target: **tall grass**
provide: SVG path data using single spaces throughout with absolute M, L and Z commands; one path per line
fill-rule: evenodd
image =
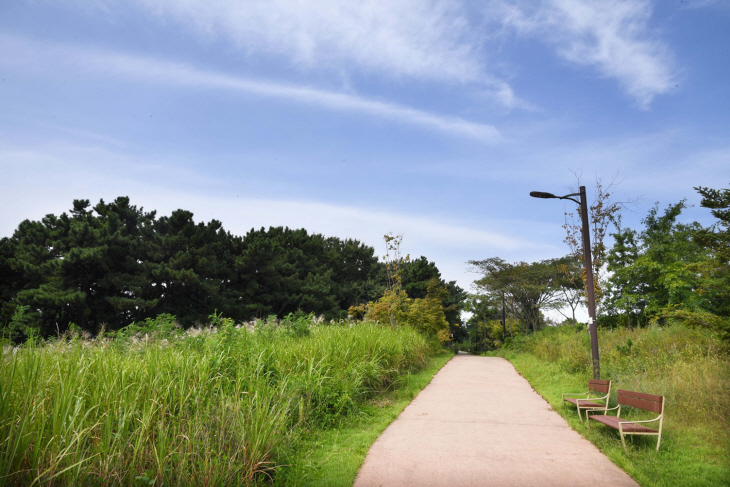
M 730 395 L 730 359 L 726 345 L 711 331 L 675 324 L 664 327 L 654 326 L 642 329 L 628 329 L 600 330 L 600 343 L 601 377 L 613 380 L 615 390 L 619 388 L 647 392 L 665 396 L 668 404 L 666 415 L 669 421 L 690 424 L 716 422 L 726 430 L 730 428 L 730 402 L 726 400 Z M 554 362 L 565 370 L 576 374 L 587 380 L 592 377 L 589 340 L 586 333 L 575 334 L 567 326 L 547 330 L 536 338 L 523 340 L 521 348 L 548 362 Z
M 615 431 L 599 427 L 588 428 L 578 420 L 574 409 L 562 406 L 561 393 L 584 391 L 592 374 L 589 339 L 586 332 L 576 333 L 569 327 L 550 328 L 529 337 L 522 337 L 511 347 L 500 352 L 514 363 L 517 369 L 550 404 L 566 418 L 576 430 L 583 434 L 643 485 L 730 485 L 730 356 L 727 345 L 711 330 L 687 327 L 678 322 L 663 327 L 655 326 L 639 329 L 599 329 L 601 378 L 613 380 L 612 405 L 618 388 L 665 396 L 665 420 L 660 451 L 654 451 L 655 440 L 631 437 L 627 455 Z M 637 415 L 641 411 L 629 411 L 629 415 Z
M 215 331 L 206 329 L 191 333 L 167 333 L 165 338 L 129 333 L 110 339 L 85 340 L 77 336 L 42 345 L 30 343 L 17 349 L 6 347 L 0 361 L 0 485 L 250 485 L 276 475 L 295 447 L 302 430 L 332 426 L 373 395 L 389 387 L 401 373 L 424 366 L 431 350 L 425 339 L 409 328 L 392 329 L 371 324 L 345 326 L 292 323 L 285 327 L 262 322 L 254 331 L 223 320 Z

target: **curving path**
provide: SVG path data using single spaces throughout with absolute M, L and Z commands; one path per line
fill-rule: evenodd
M 526 380 L 518 374 L 508 361 L 500 358 L 482 357 L 459 354 L 448 362 L 427 386 L 386 430 L 371 448 L 355 481 L 355 487 L 396 486 L 565 486 L 569 485 L 600 486 L 639 486 L 636 482 L 604 456 L 596 447 L 577 433 L 534 391 Z

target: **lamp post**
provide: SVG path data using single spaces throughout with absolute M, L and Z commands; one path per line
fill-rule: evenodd
M 594 379 L 600 379 L 600 371 L 597 330 L 595 297 L 594 288 L 589 228 L 587 203 L 585 186 L 580 186 L 580 193 L 574 193 L 562 196 L 557 196 L 550 193 L 533 191 L 529 195 L 533 197 L 547 199 L 567 199 L 579 204 L 582 221 L 582 238 L 584 253 L 584 257 L 586 272 L 586 289 L 588 301 L 589 322 L 588 327 L 591 344 L 593 375 Z M 572 197 L 574 196 L 580 196 L 580 202 Z

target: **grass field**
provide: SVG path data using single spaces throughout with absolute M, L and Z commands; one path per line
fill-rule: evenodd
M 644 486 L 730 486 L 730 361 L 727 346 L 710 331 L 688 328 L 677 324 L 661 328 L 656 326 L 637 330 L 599 330 L 601 378 L 613 380 L 613 407 L 617 388 L 666 396 L 664 431 L 659 452 L 655 451 L 657 437 L 631 437 L 627 439 L 628 453 L 624 452 L 618 433 L 614 430 L 595 423 L 589 428 L 579 420 L 574 407 L 562 406 L 561 393 L 586 391 L 588 378 L 592 378 L 588 338 L 585 332 L 576 334 L 570 327 L 551 328 L 519 341 L 513 347 L 500 351 L 530 383 L 573 428 L 592 442 L 613 461 Z M 629 415 L 641 413 L 635 410 L 625 412 Z
M 229 321 L 216 317 L 216 327 L 183 333 L 168 321 L 129 329 L 113 337 L 91 340 L 75 336 L 40 345 L 30 343 L 15 349 L 5 347 L 0 364 L 0 486 L 11 485 L 243 485 L 306 481 L 310 458 L 300 452 L 336 433 L 335 426 L 357 427 L 359 418 L 374 418 L 377 401 L 398 401 L 378 398 L 399 383 L 408 387 L 408 374 L 426 367 L 435 347 L 412 329 L 383 327 L 372 324 L 344 325 L 316 325 L 305 319 L 292 319 L 279 324 L 260 322 L 254 330 L 235 326 Z M 314 467 L 318 473 L 329 469 Z

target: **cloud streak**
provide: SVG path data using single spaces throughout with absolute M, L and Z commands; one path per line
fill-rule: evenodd
M 116 9 L 129 9 L 130 2 L 151 16 L 165 23 L 173 21 L 196 32 L 205 38 L 224 38 L 245 52 L 279 55 L 289 60 L 292 65 L 305 70 L 338 68 L 344 65 L 371 72 L 433 80 L 470 81 L 479 79 L 482 74 L 481 64 L 475 54 L 468 23 L 458 3 L 441 0 L 360 0 L 356 2 L 345 2 L 338 0 L 318 0 L 314 2 L 283 0 L 137 0 L 105 1 L 100 4 L 113 15 Z
M 591 67 L 605 77 L 617 80 L 623 89 L 641 108 L 648 108 L 655 96 L 672 92 L 676 75 L 670 50 L 650 27 L 652 0 L 539 0 L 493 0 L 480 7 L 482 16 L 474 15 L 475 7 L 463 0 L 362 0 L 355 2 L 320 0 L 316 2 L 280 0 L 98 0 L 94 3 L 77 1 L 77 8 L 87 11 L 95 5 L 98 18 L 113 19 L 131 12 L 140 13 L 145 21 L 181 28 L 206 42 L 221 42 L 245 55 L 281 60 L 299 71 L 349 77 L 353 74 L 377 75 L 389 79 L 479 86 L 489 93 L 491 99 L 509 109 L 532 109 L 531 105 L 521 100 L 498 72 L 502 59 L 501 33 L 504 29 L 535 37 L 551 46 L 560 57 L 574 65 Z
M 133 11 L 146 21 L 156 22 L 165 28 L 173 25 L 193 34 L 199 42 L 222 42 L 230 49 L 251 57 L 260 56 L 270 60 L 282 61 L 300 72 L 323 74 L 349 80 L 354 75 L 377 76 L 397 82 L 431 82 L 467 86 L 474 84 L 487 93 L 489 101 L 507 109 L 533 109 L 513 92 L 512 87 L 493 70 L 488 69 L 489 57 L 484 49 L 486 37 L 481 20 L 468 12 L 468 5 L 458 1 L 436 0 L 362 0 L 355 2 L 328 0 L 297 2 L 289 0 L 103 0 L 77 2 L 76 8 L 83 11 L 95 10 L 96 17 L 110 20 Z
M 655 96 L 668 93 L 674 88 L 675 78 L 672 57 L 667 47 L 649 27 L 652 10 L 649 0 L 603 0 L 599 2 L 589 2 L 578 0 L 545 0 L 535 8 L 535 2 L 523 0 L 510 1 L 502 1 L 498 16 L 502 23 L 515 29 L 520 33 L 537 35 L 553 46 L 561 57 L 574 64 L 593 67 L 604 76 L 618 80 L 626 92 L 643 108 L 648 108 Z
M 0 46 L 4 46 L 0 55 L 0 65 L 17 69 L 29 69 L 51 71 L 60 66 L 69 67 L 99 76 L 123 77 L 133 81 L 237 92 L 260 96 L 283 99 L 338 111 L 355 112 L 403 123 L 424 127 L 428 129 L 477 140 L 486 143 L 492 143 L 499 139 L 499 132 L 494 126 L 436 114 L 402 105 L 371 99 L 356 95 L 313 88 L 251 79 L 198 69 L 188 64 L 171 62 L 153 58 L 72 46 L 41 46 L 33 42 L 12 37 L 0 36 Z
M 253 227 L 276 225 L 300 227 L 331 235 L 372 239 L 373 234 L 378 242 L 386 232 L 404 233 L 413 241 L 458 248 L 478 246 L 502 249 L 539 248 L 529 241 L 511 237 L 503 233 L 478 230 L 434 217 L 312 201 L 224 196 L 199 196 L 195 194 L 205 184 L 218 188 L 224 186 L 219 178 L 184 170 L 175 164 L 174 171 L 166 162 L 152 161 L 119 152 L 115 149 L 92 144 L 52 143 L 35 149 L 17 148 L 11 145 L 0 145 L 0 160 L 5 161 L 6 177 L 4 183 L 7 199 L 41 198 L 52 187 L 68 194 L 67 204 L 79 195 L 73 192 L 84 188 L 107 198 L 131 191 L 152 199 L 156 208 L 163 212 L 173 211 L 183 202 L 190 202 L 203 212 L 203 218 L 222 218 L 221 211 L 227 215 L 227 229 L 242 233 Z M 32 176 L 39 190 L 31 194 L 23 189 L 22 180 Z M 84 181 L 79 181 L 75 174 L 84 172 Z M 189 189 L 171 191 L 170 186 Z M 73 188 L 64 192 L 61 188 Z

